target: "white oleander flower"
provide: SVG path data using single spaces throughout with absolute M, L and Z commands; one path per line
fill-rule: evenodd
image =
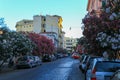
M 103 48 L 106 47 L 107 47 L 107 43 L 106 42 L 102 42 L 101 45 Z
M 106 39 L 107 42 L 110 42 L 111 38 L 111 36 L 108 36 Z
M 112 49 L 115 50 L 118 48 L 117 45 L 113 44 L 112 45 Z
M 106 36 L 106 33 L 103 33 L 102 36 L 102 38 L 106 38 L 107 34 Z
M 114 16 L 112 14 L 109 18 L 110 20 L 114 20 Z
M 114 43 L 115 42 L 115 38 L 112 37 L 111 39 L 111 43 Z
M 112 16 L 117 17 L 117 14 L 116 13 L 112 13 Z
M 103 57 L 108 58 L 108 55 L 107 51 L 104 51 L 103 53 Z
M 110 7 L 108 7 L 107 9 L 106 7 L 106 11 L 105 9 L 106 13 L 110 13 Z

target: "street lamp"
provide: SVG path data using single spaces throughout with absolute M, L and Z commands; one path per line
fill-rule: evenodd
M 0 30 L 0 35 L 4 33 L 2 32 L 4 31 Z
M 70 38 L 71 48 L 71 52 L 73 52 L 73 43 L 72 36 L 71 27 L 69 28 L 70 34 Z

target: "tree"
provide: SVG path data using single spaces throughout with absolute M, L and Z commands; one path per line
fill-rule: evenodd
M 6 60 L 9 56 L 9 51 L 12 51 L 9 49 L 10 45 L 7 45 L 10 43 L 5 39 L 8 39 L 8 35 L 10 35 L 6 32 L 10 32 L 10 31 L 6 26 L 4 22 L 4 18 L 0 18 L 0 59 L 1 63 L 0 64 L 0 69 L 1 67 Z M 7 50 L 6 51 L 6 49 L 7 49 Z
M 53 53 L 55 48 L 54 47 L 53 41 L 50 39 L 49 39 L 46 37 L 39 34 L 33 33 L 26 33 L 31 40 L 37 45 L 36 49 L 34 49 L 33 55 L 39 55 L 48 54 L 52 54 Z
M 86 37 L 84 36 L 80 38 L 77 44 L 77 48 L 76 48 L 79 53 L 84 53 L 82 52 L 86 53 L 89 53 L 90 55 L 89 48 L 90 50 L 90 46 Z
M 12 46 L 8 43 L 11 43 L 6 39 L 8 39 L 8 35 L 10 35 L 7 33 L 11 31 L 6 27 L 1 27 L 3 28 L 0 28 L 1 33 L 0 36 L 0 61 L 4 61 L 3 62 L 8 58 L 11 53 L 10 54 L 11 50 L 12 49 L 8 48 Z M 1 66 L 3 64 L 2 62 Z
M 56 47 L 56 52 L 59 53 L 63 54 L 67 54 L 69 52 L 67 50 L 60 47 L 58 47 L 57 49 Z
M 28 54 L 32 53 L 32 51 L 35 46 L 35 44 L 28 38 L 24 35 L 24 34 L 9 30 L 8 27 L 2 27 L 1 26 L 0 31 L 2 31 L 2 34 L 0 36 L 0 59 L 5 59 L 9 57 L 7 56 L 13 55 L 11 56 L 19 55 Z
M 83 34 L 88 40 L 88 41 L 90 44 L 92 49 L 90 50 L 93 51 L 93 53 L 101 53 L 101 54 L 105 52 L 107 52 L 109 54 L 109 58 L 114 58 L 118 57 L 116 55 L 120 54 L 119 52 L 120 48 L 120 42 L 119 44 L 120 40 L 120 14 L 119 10 L 120 6 L 120 1 L 118 0 L 109 0 L 108 3 L 107 3 L 102 7 L 102 11 L 101 12 L 100 17 L 99 17 L 95 15 L 89 16 L 90 17 L 85 17 L 83 20 L 83 24 L 85 25 L 84 29 Z M 93 14 L 95 14 L 93 10 L 92 13 Z
M 0 27 L 5 27 L 6 25 L 4 22 L 4 18 L 0 18 Z
M 35 45 L 28 37 L 27 38 L 25 34 L 24 36 L 24 34 L 13 31 L 10 30 L 4 23 L 4 21 L 0 21 L 0 27 L 1 25 L 0 30 L 0 61 L 2 61 L 1 65 L 0 63 L 0 68 L 6 60 L 11 56 L 14 57 L 12 56 L 21 55 L 25 55 L 29 54 L 30 55 L 31 54 L 33 49 L 34 49 Z M 4 19 L 0 19 L 1 20 L 2 20 Z
M 0 59 L 4 62 L 0 65 L 2 66 L 2 65 L 8 58 L 16 56 L 25 55 L 31 55 L 34 48 L 35 48 L 35 44 L 27 37 L 23 34 L 13 31 L 10 31 L 7 27 L 3 27 L 1 28 L 0 29 L 2 32 L 3 30 L 3 34 L 0 35 Z
M 9 33 L 9 35 L 10 39 L 13 52 L 12 51 L 13 55 L 31 55 L 33 50 L 36 46 L 26 35 L 19 32 L 11 31 L 13 32 Z

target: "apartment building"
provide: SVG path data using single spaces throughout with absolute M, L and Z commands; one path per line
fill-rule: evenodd
M 53 41 L 55 47 L 59 46 L 58 45 L 57 34 L 54 32 L 42 32 L 39 34 L 45 36 Z
M 76 47 L 78 40 L 79 39 L 75 38 L 65 37 L 65 47 L 68 52 L 73 52 L 75 47 Z
M 22 20 L 17 22 L 15 28 L 16 26 L 16 31 L 19 32 L 20 31 L 24 31 L 33 32 L 33 20 L 30 20 L 24 19 Z
M 64 40 L 63 42 L 64 38 L 64 34 L 63 36 L 64 32 L 62 30 L 63 26 L 62 28 L 62 21 L 63 21 L 61 16 L 55 15 L 51 16 L 51 15 L 42 16 L 44 15 L 37 15 L 33 16 L 33 23 L 34 29 L 33 27 L 33 32 L 39 33 L 44 32 L 53 32 L 57 34 L 58 46 L 58 47 L 62 47 L 63 49 L 63 44 Z
M 56 42 L 58 48 L 59 47 L 64 48 L 63 44 L 64 46 L 64 42 L 63 39 L 64 41 L 64 36 L 65 32 L 62 31 L 63 26 L 62 25 L 62 21 L 63 21 L 61 16 L 55 15 L 51 15 L 53 16 L 49 15 L 44 16 L 42 15 L 35 15 L 34 17 L 33 15 L 33 20 L 31 20 L 31 22 L 28 20 L 22 20 L 18 22 L 17 21 L 16 27 L 16 31 L 23 31 L 34 32 L 39 34 L 42 33 L 47 34 L 43 36 L 45 36 L 49 34 L 47 33 L 51 33 L 51 32 L 56 34 L 56 38 L 54 39 L 57 39 L 57 44 Z

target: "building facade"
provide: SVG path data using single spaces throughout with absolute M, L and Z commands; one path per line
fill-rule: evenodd
M 93 10 L 98 11 L 100 11 L 102 4 L 102 0 L 88 0 L 88 4 L 87 9 L 88 12 L 92 12 Z
M 106 5 L 111 1 L 109 0 L 88 0 L 87 10 L 90 16 L 92 14 L 93 16 L 92 12 L 96 13 L 95 14 L 96 16 L 97 14 L 98 18 L 101 13 L 102 7 Z
M 16 31 L 19 32 L 20 31 L 24 31 L 33 32 L 33 20 L 30 20 L 24 19 L 22 20 L 18 22 L 17 21 L 15 28 L 16 26 Z
M 37 15 L 33 17 L 33 23 L 34 29 L 33 27 L 33 32 L 39 33 L 44 32 L 53 32 L 57 34 L 58 45 L 57 43 L 58 47 L 62 47 L 63 49 L 63 44 L 64 40 L 63 42 L 64 38 L 63 40 L 64 36 L 63 34 L 64 32 L 62 30 L 63 26 L 62 28 L 62 21 L 63 21 L 61 16 L 55 15 L 51 16 L 51 15 L 42 16 L 44 15 Z
M 74 51 L 75 48 L 77 44 L 78 40 L 77 38 L 73 38 L 65 37 L 65 48 L 69 53 Z
M 44 15 L 35 15 L 34 17 L 33 15 L 33 20 L 22 20 L 18 22 L 17 21 L 16 27 L 16 31 L 25 31 L 39 33 L 37 34 L 44 33 L 45 35 L 45 32 L 47 36 L 49 32 L 50 34 L 51 32 L 56 34 L 56 38 L 54 39 L 57 39 L 57 44 L 56 42 L 58 48 L 59 47 L 64 48 L 63 44 L 64 46 L 64 42 L 63 39 L 64 41 L 64 36 L 65 32 L 62 31 L 63 26 L 62 25 L 62 21 L 63 21 L 61 16 L 55 15 L 51 16 L 51 15 L 42 16 Z
M 55 47 L 57 48 L 58 44 L 57 34 L 53 32 L 41 32 L 40 35 L 46 36 L 48 38 L 52 40 Z

